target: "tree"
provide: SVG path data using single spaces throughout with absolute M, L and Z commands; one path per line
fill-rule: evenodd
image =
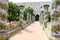
M 8 6 L 9 4 L 8 11 L 8 20 L 11 21 L 19 21 L 20 17 L 20 9 L 15 3 L 9 2 Z
M 31 15 L 32 16 L 33 15 L 34 17 L 33 10 L 34 12 L 33 8 L 29 7 L 27 8 L 25 8 L 24 13 L 24 20 L 27 20 L 27 13 L 29 13 L 29 17 Z
M 33 15 L 34 16 L 36 16 L 32 13 L 34 12 L 33 8 L 29 7 L 28 6 L 28 11 L 31 16 L 31 20 Z
M 27 20 L 27 8 L 25 8 L 24 13 L 24 20 Z
M 46 12 L 48 13 L 48 22 L 51 22 L 51 17 L 50 12 Z
M 28 8 L 28 12 L 32 15 L 34 15 L 33 12 L 34 12 L 33 8 L 29 7 Z

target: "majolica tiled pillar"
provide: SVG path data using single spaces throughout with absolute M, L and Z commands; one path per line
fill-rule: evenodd
M 40 19 L 39 17 L 41 23 L 43 24 L 44 22 L 44 11 L 41 11 L 40 15 Z
M 60 39 L 56 39 L 59 38 L 60 38 L 60 0 L 53 0 L 52 3 L 52 8 L 53 6 L 52 11 L 52 31 L 51 29 L 52 33 L 52 36 L 55 37 L 56 40 L 60 40 Z
M 8 12 L 7 14 L 8 6 L 8 1 L 6 0 L 0 0 L 0 21 L 3 22 L 7 22 L 7 16 Z M 4 15 L 4 17 L 2 19 L 1 17 Z
M 48 11 L 49 5 L 44 5 L 45 12 L 44 13 L 44 27 L 47 27 L 48 17 L 47 19 L 48 13 Z
M 0 0 L 0 23 L 6 24 L 7 23 L 7 19 L 8 11 L 7 13 L 8 7 L 8 0 Z
M 30 23 L 31 21 L 31 13 L 30 15 Z
M 31 15 L 31 16 L 31 20 L 33 23 L 34 19 L 33 15 Z
M 35 21 L 35 16 L 33 16 L 33 21 Z
M 23 21 L 23 17 L 24 13 L 23 15 L 24 7 L 23 5 L 20 5 L 20 22 L 23 23 L 24 19 Z
M 20 10 L 20 22 L 23 22 L 23 10 Z
M 31 15 L 31 22 L 33 22 L 33 15 Z
M 7 14 L 8 6 L 8 0 L 0 0 L 0 23 L 3 24 L 1 23 L 6 24 L 7 24 L 7 16 L 8 12 Z M 9 30 L 5 29 L 7 27 L 4 28 L 0 27 L 1 28 L 3 29 L 0 29 L 0 40 L 6 40 L 5 36 L 6 38 L 8 35 L 7 36 L 7 31 Z M 1 26 L 1 25 L 0 24 L 0 26 Z
M 27 22 L 29 19 L 29 13 L 27 13 Z

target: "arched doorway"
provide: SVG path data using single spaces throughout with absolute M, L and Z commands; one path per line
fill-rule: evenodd
M 35 21 L 39 21 L 39 15 L 37 14 L 35 18 Z

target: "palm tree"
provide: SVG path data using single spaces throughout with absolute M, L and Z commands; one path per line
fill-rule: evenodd
M 23 13 L 24 13 L 24 20 L 27 20 L 27 12 L 28 12 L 26 7 Z
M 31 20 L 33 15 L 34 16 L 33 12 L 34 12 L 33 8 L 29 7 L 28 8 L 29 16 L 29 18 L 31 14 Z
M 32 15 L 34 15 L 33 12 L 34 11 L 33 8 L 29 7 L 28 8 L 28 12 Z
M 25 8 L 24 13 L 24 20 L 27 20 L 27 14 L 29 14 L 28 20 L 29 19 L 30 21 L 30 15 L 32 20 L 32 16 L 34 16 L 33 12 L 34 12 L 33 8 L 29 7 L 27 8 Z

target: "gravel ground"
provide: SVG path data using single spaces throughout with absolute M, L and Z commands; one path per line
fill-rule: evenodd
M 10 38 L 10 40 L 48 40 L 48 38 L 42 29 L 42 27 L 40 25 L 39 21 L 37 21 L 33 23 L 24 30 L 23 30 L 17 34 Z

